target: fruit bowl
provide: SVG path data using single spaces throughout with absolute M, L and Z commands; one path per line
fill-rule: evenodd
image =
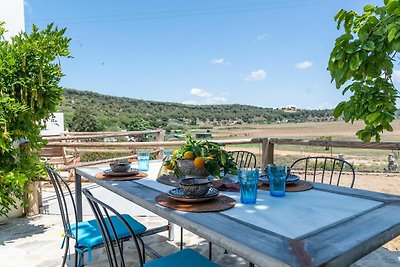
M 226 173 L 237 174 L 237 167 L 235 162 L 231 153 L 223 149 L 221 144 L 206 140 L 194 140 L 189 134 L 186 138 L 186 144 L 173 152 L 172 157 L 164 162 L 164 166 L 169 170 L 173 171 L 176 177 L 188 177 L 199 176 L 204 177 L 211 175 L 217 178 L 221 178 L 221 173 L 225 175 Z
M 180 159 L 181 160 L 177 160 L 177 163 L 181 173 L 181 175 L 187 177 L 185 178 L 200 177 L 206 177 L 210 174 L 209 173 L 205 167 L 197 168 L 194 163 L 194 160 L 190 160 Z

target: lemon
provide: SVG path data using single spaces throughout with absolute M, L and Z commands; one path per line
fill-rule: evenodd
M 179 151 L 180 150 L 174 150 L 172 154 L 175 158 L 176 156 Z
M 190 160 L 195 158 L 195 155 L 193 151 L 186 151 L 183 156 L 184 158 L 185 159 Z
M 173 160 L 170 161 L 165 165 L 168 170 L 173 170 L 175 166 L 175 161 L 171 161 Z

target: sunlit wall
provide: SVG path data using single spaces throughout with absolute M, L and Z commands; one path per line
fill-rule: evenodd
M 24 0 L 0 0 L 0 20 L 6 23 L 5 27 L 7 31 L 4 36 L 7 39 L 16 34 L 20 32 L 25 30 L 24 7 Z

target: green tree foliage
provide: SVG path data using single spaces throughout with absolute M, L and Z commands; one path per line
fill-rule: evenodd
M 127 127 L 128 130 L 131 131 L 142 131 L 151 129 L 152 127 L 148 121 L 144 119 L 140 118 L 135 118 L 131 120 Z
M 72 118 L 71 124 L 69 126 L 71 131 L 80 132 L 95 132 L 100 131 L 104 129 L 99 122 L 97 118 L 91 109 L 87 106 L 81 106 L 76 109 Z
M 342 93 L 351 92 L 350 100 L 339 103 L 332 113 L 336 117 L 343 115 L 344 121 L 364 120 L 365 128 L 357 132 L 358 139 L 369 142 L 373 137 L 377 142 L 381 139 L 380 135 L 384 130 L 393 131 L 391 124 L 395 117 L 398 92 L 392 83 L 393 64 L 396 59 L 396 53 L 400 51 L 400 0 L 385 0 L 383 6 L 377 7 L 370 5 L 365 6 L 363 14 L 359 14 L 353 11 L 340 10 L 335 17 L 339 30 L 342 24 L 346 32 L 336 39 L 335 45 L 330 56 L 328 67 L 332 78 L 335 82 L 338 89 L 345 85 Z
M 68 44 L 70 39 L 63 37 L 65 29 L 60 30 L 50 25 L 45 30 L 40 30 L 33 25 L 31 34 L 21 33 L 17 36 L 13 37 L 11 41 L 6 41 L 1 35 L 5 32 L 0 22 L 0 215 L 6 215 L 12 206 L 16 206 L 15 198 L 25 200 L 26 186 L 43 174 L 43 166 L 39 160 L 39 156 L 35 151 L 43 146 L 43 142 L 39 135 L 44 123 L 56 109 L 62 97 L 62 89 L 58 84 L 63 75 L 59 63 L 54 61 L 60 57 L 69 57 Z

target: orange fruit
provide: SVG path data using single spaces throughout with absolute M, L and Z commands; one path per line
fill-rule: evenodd
M 185 159 L 190 160 L 195 158 L 195 155 L 193 151 L 186 151 L 183 156 L 184 158 Z
M 179 151 L 180 150 L 174 150 L 172 154 L 175 158 L 176 156 Z
M 205 162 L 204 158 L 200 157 L 196 157 L 198 158 L 195 158 L 193 164 L 194 162 L 194 166 L 199 169 L 200 168 L 204 168 L 205 164 Z

